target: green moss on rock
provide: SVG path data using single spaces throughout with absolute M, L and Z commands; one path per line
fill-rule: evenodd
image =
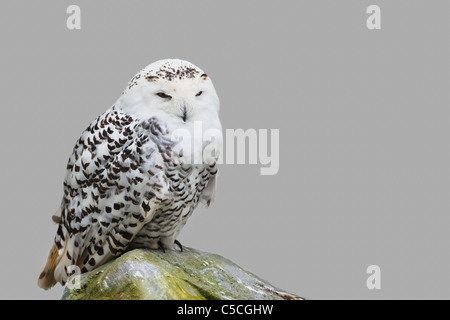
M 281 291 L 251 273 L 244 270 L 229 260 L 220 256 L 185 247 L 183 252 L 140 249 L 129 251 L 116 259 L 90 272 L 78 276 L 78 285 L 67 286 L 62 298 L 67 300 L 90 299 L 139 299 L 162 300 L 246 299 L 262 299 L 266 300 L 281 299 L 301 299 L 300 297 Z

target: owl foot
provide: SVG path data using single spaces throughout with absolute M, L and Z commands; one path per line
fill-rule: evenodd
M 160 239 L 157 243 L 158 247 L 159 250 L 160 248 L 163 252 L 164 253 L 166 252 L 166 248 L 162 241 Z M 177 240 L 175 240 L 174 243 L 176 245 L 179 247 L 181 252 L 183 252 L 183 247 L 179 241 Z M 174 249 L 173 246 L 172 249 Z
M 183 248 L 181 244 L 178 240 L 175 240 L 174 243 L 175 244 L 179 247 L 181 252 L 183 252 Z

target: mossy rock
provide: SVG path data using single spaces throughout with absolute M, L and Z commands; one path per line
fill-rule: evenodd
M 62 299 L 68 300 L 87 299 L 139 299 L 162 300 L 213 300 L 234 299 L 257 300 L 298 300 L 302 298 L 279 290 L 253 274 L 244 270 L 229 260 L 217 255 L 204 252 L 190 248 L 184 247 L 183 252 L 142 249 L 137 249 L 127 252 L 116 259 L 92 271 L 73 278 L 71 283 L 65 289 Z

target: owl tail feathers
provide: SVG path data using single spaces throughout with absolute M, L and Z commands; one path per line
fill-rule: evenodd
M 57 282 L 54 275 L 55 269 L 58 264 L 59 258 L 60 257 L 58 252 L 57 245 L 53 244 L 45 266 L 43 271 L 41 273 L 38 280 L 38 286 L 46 290 L 47 290 L 54 286 Z

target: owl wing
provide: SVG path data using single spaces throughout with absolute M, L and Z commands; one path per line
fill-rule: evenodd
M 64 194 L 61 206 L 52 219 L 58 223 L 57 234 L 46 265 L 37 283 L 42 287 L 48 289 L 57 282 L 65 283 L 72 272 L 86 272 L 105 262 L 124 251 L 134 237 L 153 216 L 157 205 L 150 186 L 140 186 L 145 182 L 139 164 L 144 156 L 143 144 L 148 141 L 148 135 L 140 134 L 140 122 L 117 110 L 110 109 L 91 123 L 78 140 L 69 159 L 64 184 Z M 146 195 L 136 190 L 148 190 Z

